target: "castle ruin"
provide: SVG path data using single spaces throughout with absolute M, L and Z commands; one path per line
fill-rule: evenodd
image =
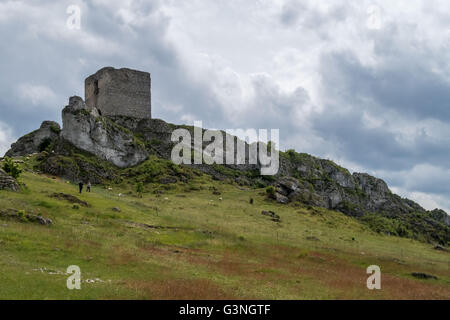
M 92 108 L 97 108 L 102 116 L 127 116 L 135 118 L 151 118 L 151 80 L 150 73 L 130 69 L 126 68 L 116 69 L 112 67 L 105 67 L 85 79 L 85 101 L 88 106 Z

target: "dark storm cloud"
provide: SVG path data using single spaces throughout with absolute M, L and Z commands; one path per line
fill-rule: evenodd
M 361 111 L 356 109 L 343 113 L 330 112 L 315 119 L 314 124 L 315 130 L 320 133 L 325 140 L 336 144 L 342 154 L 345 154 L 346 158 L 356 163 L 364 163 L 365 167 L 371 170 L 400 170 L 411 169 L 416 165 L 423 163 L 427 163 L 432 165 L 450 168 L 450 164 L 448 160 L 450 156 L 449 140 L 438 142 L 425 134 L 419 134 L 406 143 L 401 142 L 401 135 L 390 131 L 383 127 L 369 128 L 364 124 Z M 340 106 L 334 106 L 336 109 Z
M 327 112 L 314 120 L 315 129 L 327 140 L 336 142 L 342 149 L 342 153 L 352 161 L 360 163 L 371 169 L 399 170 L 411 168 L 418 164 L 425 163 L 450 168 L 450 137 L 431 137 L 416 121 L 434 119 L 446 123 L 450 117 L 450 85 L 440 76 L 423 67 L 422 57 L 418 57 L 413 64 L 410 59 L 401 63 L 384 63 L 375 69 L 363 66 L 352 53 L 334 53 L 324 57 L 322 61 L 324 92 L 328 93 Z M 409 120 L 412 133 L 401 133 L 391 130 L 396 128 L 385 126 L 371 128 L 364 124 L 363 111 L 378 117 L 392 115 L 391 126 L 396 117 L 404 122 Z M 407 138 L 408 143 L 401 142 Z
M 344 94 L 340 97 L 345 99 L 347 103 L 362 104 L 368 98 L 373 102 L 384 108 L 401 112 L 405 116 L 417 119 L 430 118 L 444 120 L 450 120 L 450 83 L 442 75 L 432 71 L 431 65 L 427 64 L 427 56 L 414 56 L 397 52 L 398 56 L 395 60 L 387 59 L 383 61 L 383 55 L 380 51 L 381 63 L 374 68 L 363 66 L 351 52 L 330 54 L 323 59 L 322 69 L 327 90 L 334 92 L 340 91 Z
M 430 193 L 444 196 L 448 196 L 450 193 L 450 171 L 437 171 L 434 175 L 432 171 L 429 175 L 416 176 L 416 179 L 413 180 L 407 179 L 407 183 L 405 184 L 409 189 L 414 190 L 425 193 Z M 405 183 L 399 182 L 399 186 Z

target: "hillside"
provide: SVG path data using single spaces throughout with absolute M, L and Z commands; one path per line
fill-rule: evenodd
M 279 169 L 277 175 L 261 175 L 262 162 L 250 163 L 250 148 L 265 148 L 276 154 L 273 143 L 250 145 L 242 141 L 245 152 L 243 164 L 218 165 L 205 163 L 176 165 L 170 158 L 173 148 L 172 133 L 177 129 L 185 129 L 188 135 L 195 136 L 195 132 L 205 133 L 206 129 L 167 123 L 163 120 L 116 115 L 102 116 L 100 109 L 86 103 L 79 97 L 71 97 L 68 104 L 62 111 L 63 128 L 54 122 L 44 121 L 40 128 L 19 139 L 1 160 L 0 181 L 0 268 L 0 298 L 97 299 L 209 299 L 233 298 L 246 299 L 447 299 L 450 295 L 449 250 L 450 237 L 449 216 L 442 210 L 427 211 L 418 204 L 393 194 L 384 181 L 363 173 L 351 173 L 334 162 L 291 150 L 279 153 Z M 80 266 L 84 290 L 67 291 L 65 270 L 70 265 Z M 382 270 L 382 290 L 368 290 L 366 268 L 377 264 Z M 79 181 L 92 181 L 92 193 L 77 194 Z M 187 140 L 187 159 L 192 160 L 198 154 L 193 140 Z M 24 170 L 18 181 L 5 173 L 18 166 Z M 218 132 L 225 148 L 230 141 L 240 142 L 236 137 Z M 236 150 L 231 155 L 236 161 L 239 156 Z
M 19 139 L 5 155 L 15 157 L 39 153 L 35 170 L 60 177 L 76 183 L 89 180 L 95 184 L 106 184 L 137 176 L 144 185 L 151 183 L 170 183 L 185 182 L 188 178 L 178 173 L 178 167 L 174 165 L 171 170 L 162 171 L 152 165 L 144 165 L 146 159 L 170 160 L 172 150 L 175 144 L 172 140 L 172 133 L 178 129 L 185 129 L 193 138 L 196 132 L 193 126 L 171 124 L 159 119 L 142 119 L 125 116 L 101 116 L 97 109 L 87 106 L 80 97 L 71 97 L 68 105 L 62 110 L 63 129 L 56 122 L 44 121 L 39 129 L 32 132 Z M 279 169 L 277 174 L 272 176 L 260 175 L 261 163 L 250 164 L 249 157 L 251 145 L 243 141 L 245 152 L 244 164 L 219 165 L 199 164 L 187 165 L 207 174 L 216 180 L 232 183 L 251 188 L 267 187 L 268 196 L 278 203 L 286 204 L 290 203 L 338 211 L 362 221 L 377 232 L 405 237 L 446 246 L 450 243 L 450 219 L 446 212 L 438 209 L 429 212 L 412 200 L 402 198 L 392 192 L 384 181 L 364 173 L 352 173 L 330 160 L 322 159 L 303 153 L 298 153 L 293 150 L 279 153 Z M 219 131 L 224 148 L 228 142 L 227 137 L 231 137 L 236 143 L 240 140 L 223 132 Z M 189 141 L 191 159 L 195 157 L 194 138 Z M 258 144 L 258 148 L 269 147 L 264 144 Z M 234 149 L 234 159 L 238 158 L 236 149 Z M 206 148 L 208 143 L 204 141 L 202 148 Z M 200 128 L 202 134 L 207 130 Z
M 0 298 L 53 299 L 218 299 L 226 298 L 271 299 L 448 299 L 450 292 L 449 252 L 434 249 L 432 244 L 376 232 L 363 223 L 342 213 L 299 203 L 280 204 L 266 197 L 266 189 L 239 185 L 226 180 L 217 180 L 197 169 L 175 166 L 168 161 L 154 157 L 135 168 L 121 169 L 113 168 L 114 180 L 94 186 L 91 193 L 77 194 L 77 186 L 62 178 L 37 172 L 46 157 L 43 153 L 15 159 L 25 170 L 20 179 L 22 187 L 20 192 L 0 191 L 0 270 Z M 366 290 L 366 267 L 375 264 L 382 269 L 382 290 Z M 79 265 L 82 272 L 82 290 L 67 290 L 65 269 L 70 265 Z M 145 180 L 143 196 L 136 194 L 136 182 Z M 160 178 L 174 176 L 176 171 L 177 183 L 159 183 Z M 427 273 L 438 279 L 417 279 L 411 273 Z M 53 224 L 43 225 L 26 216 L 50 219 Z M 89 162 L 89 156 L 80 154 L 62 160 L 71 161 L 85 157 L 84 164 Z M 261 214 L 262 210 L 275 212 L 274 217 Z

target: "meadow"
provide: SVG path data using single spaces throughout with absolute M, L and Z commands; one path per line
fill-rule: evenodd
M 40 215 L 53 221 L 52 225 L 46 226 L 20 219 L 0 217 L 0 299 L 450 299 L 450 252 L 435 250 L 433 244 L 376 233 L 360 222 L 341 213 L 297 204 L 284 205 L 274 203 L 266 198 L 264 189 L 257 189 L 213 180 L 208 175 L 200 174 L 185 182 L 163 185 L 156 183 L 146 183 L 143 194 L 137 194 L 135 184 L 128 181 L 93 186 L 91 193 L 78 194 L 78 186 L 58 177 L 40 174 L 27 169 L 19 180 L 25 185 L 19 193 L 0 191 L 0 210 L 12 208 L 28 214 Z M 81 290 L 68 290 L 66 268 L 71 265 L 80 266 L 82 278 Z M 381 269 L 381 290 L 368 290 L 366 267 L 377 264 Z M 54 196 L 54 193 L 71 194 L 88 203 L 86 207 Z M 412 276 L 413 271 L 435 275 L 438 279 L 418 279 Z M 280 223 L 261 213 L 262 210 L 275 212 L 280 218 Z

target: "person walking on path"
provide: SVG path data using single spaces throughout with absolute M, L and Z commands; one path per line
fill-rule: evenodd
M 78 185 L 79 185 L 79 192 L 81 195 L 83 187 L 83 182 L 80 181 Z
M 86 190 L 87 192 L 91 192 L 91 184 L 90 179 L 87 184 L 87 189 Z

